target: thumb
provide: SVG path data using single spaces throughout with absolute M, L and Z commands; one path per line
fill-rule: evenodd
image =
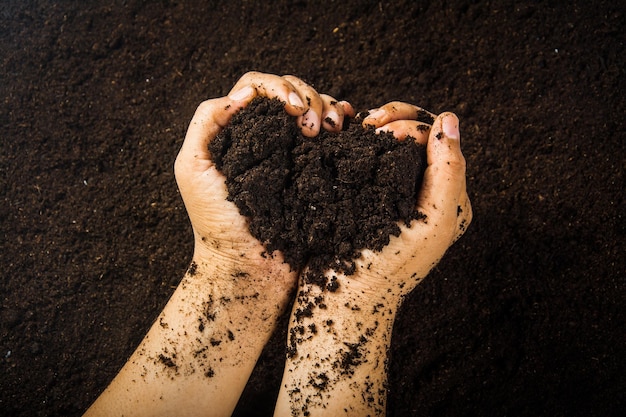
M 247 86 L 228 96 L 205 101 L 199 105 L 191 121 L 182 146 L 175 162 L 176 177 L 185 177 L 194 172 L 199 173 L 204 172 L 212 165 L 208 145 L 227 124 L 236 112 L 247 105 L 256 95 L 256 91 L 252 86 Z
M 465 177 L 466 165 L 460 146 L 459 120 L 455 114 L 447 112 L 437 116 L 430 132 L 427 144 L 427 167 L 424 174 L 422 189 L 418 198 L 418 205 L 417 209 L 428 216 L 426 220 L 431 227 L 443 228 L 453 233 L 456 229 L 459 201 L 465 189 Z

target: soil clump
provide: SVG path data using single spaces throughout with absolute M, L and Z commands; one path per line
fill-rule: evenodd
M 425 147 L 408 138 L 400 142 L 390 133 L 377 134 L 373 129 L 363 128 L 359 118 L 347 120 L 339 134 L 322 130 L 318 136 L 309 138 L 302 135 L 295 118 L 284 111 L 284 104 L 276 99 L 257 98 L 234 116 L 230 123 L 210 144 L 209 149 L 216 166 L 227 178 L 228 197 L 248 219 L 251 233 L 264 244 L 268 252 L 281 251 L 292 268 L 296 271 L 308 264 L 312 273 L 318 277 L 328 267 L 350 275 L 354 270 L 354 259 L 358 258 L 362 249 L 380 250 L 389 243 L 390 235 L 400 235 L 399 221 L 409 225 L 411 221 L 426 217 L 416 210 L 416 203 L 426 164 Z

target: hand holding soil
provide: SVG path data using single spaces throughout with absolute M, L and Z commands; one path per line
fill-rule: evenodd
M 465 168 L 465 161 L 460 148 L 459 120 L 453 113 L 444 113 L 436 117 L 430 131 L 425 130 L 423 122 L 412 120 L 401 120 L 405 117 L 416 117 L 424 111 L 409 104 L 396 102 L 380 107 L 377 120 L 371 114 L 362 122 L 376 127 L 378 131 L 392 131 L 399 140 L 411 137 L 426 146 L 427 166 L 415 209 L 424 215 L 424 219 L 414 220 L 409 227 L 401 224 L 401 235 L 391 237 L 389 244 L 380 251 L 363 250 L 357 262 L 356 275 L 343 278 L 372 292 L 390 292 L 401 297 L 413 290 L 420 280 L 424 278 L 443 256 L 446 251 L 465 231 L 472 219 L 472 208 L 466 191 Z
M 224 177 L 216 168 L 209 154 L 208 145 L 228 123 L 233 114 L 258 96 L 281 99 L 287 113 L 296 117 L 304 135 L 313 135 L 319 132 L 322 118 L 332 121 L 333 129 L 343 124 L 344 114 L 354 115 L 350 105 L 316 93 L 312 88 L 296 78 L 249 72 L 237 84 L 229 96 L 206 101 L 199 106 L 190 124 L 186 137 L 175 164 L 176 179 L 192 224 L 195 243 L 193 260 L 182 281 L 140 345 L 113 381 L 87 412 L 86 416 L 132 415 L 136 416 L 207 415 L 231 415 L 255 364 L 296 286 L 298 274 L 285 263 L 279 251 L 269 252 L 248 232 L 248 223 L 232 202 L 228 201 Z
M 238 82 L 227 97 L 206 101 L 199 106 L 191 122 L 184 142 L 175 164 L 177 182 L 194 230 L 196 263 L 201 264 L 205 258 L 212 259 L 217 253 L 229 262 L 243 262 L 258 269 L 258 263 L 266 263 L 273 257 L 266 257 L 264 248 L 249 233 L 246 219 L 240 215 L 236 207 L 227 200 L 228 193 L 224 183 L 224 176 L 217 171 L 207 146 L 228 123 L 234 114 L 258 96 L 280 99 L 287 113 L 296 117 L 304 135 L 318 134 L 322 118 L 333 120 L 337 127 L 342 125 L 345 111 L 353 115 L 353 109 L 345 102 L 336 102 L 331 96 L 319 95 L 311 87 L 294 77 L 257 73 L 247 73 Z M 282 264 L 280 253 L 275 253 L 277 260 L 274 266 Z
M 426 145 L 427 165 L 422 186 L 415 209 L 426 216 L 413 220 L 410 225 L 400 224 L 401 234 L 390 238 L 389 244 L 380 250 L 363 249 L 352 273 L 329 270 L 324 272 L 326 286 L 319 285 L 316 271 L 304 271 L 290 322 L 288 356 L 275 416 L 313 415 L 384 415 L 386 410 L 387 361 L 394 319 L 403 297 L 415 288 L 441 258 L 449 246 L 464 233 L 472 218 L 471 206 L 465 189 L 465 162 L 460 149 L 458 119 L 452 113 L 445 113 L 435 118 L 432 128 L 424 128 L 424 122 L 402 119 L 406 117 L 416 117 L 422 110 L 404 103 L 391 103 L 365 117 L 364 124 L 374 126 L 379 131 L 392 131 L 399 141 L 411 138 Z

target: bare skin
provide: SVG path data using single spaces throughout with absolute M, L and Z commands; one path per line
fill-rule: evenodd
M 301 277 L 290 321 L 288 357 L 274 416 L 383 416 L 386 410 L 387 360 L 393 325 L 397 311 L 403 300 L 440 260 L 446 251 L 464 232 L 472 217 L 471 206 L 466 192 L 465 161 L 460 149 L 459 121 L 453 113 L 445 113 L 433 119 L 435 123 L 424 130 L 424 123 L 406 119 L 417 117 L 421 109 L 405 103 L 393 102 L 370 113 L 364 124 L 372 125 L 380 131 L 392 131 L 399 140 L 403 140 L 409 135 L 427 146 L 427 168 L 416 209 L 427 215 L 426 220 L 414 220 L 409 228 L 401 224 L 401 235 L 391 238 L 390 242 L 380 253 L 365 249 L 357 262 L 356 272 L 349 277 L 331 270 L 326 272 L 327 279 L 336 283 L 337 289 L 332 293 L 316 284 L 306 280 L 306 270 Z
M 262 244 L 250 235 L 246 219 L 240 215 L 235 205 L 226 200 L 227 192 L 223 175 L 218 172 L 210 158 L 207 145 L 229 121 L 233 114 L 257 96 L 282 99 L 287 113 L 297 116 L 304 135 L 315 136 L 323 125 L 321 121 L 329 117 L 335 121 L 337 127 L 324 124 L 325 128 L 337 129 L 342 125 L 344 114 L 354 115 L 351 106 L 345 102 L 338 102 L 329 96 L 321 96 L 305 83 L 295 77 L 252 72 L 244 75 L 226 97 L 206 101 L 199 106 L 190 124 L 186 137 L 175 164 L 176 179 L 193 227 L 195 245 L 192 263 L 170 300 L 137 349 L 109 386 L 88 410 L 84 416 L 227 416 L 231 414 L 264 346 L 274 330 L 278 318 L 286 308 L 297 284 L 298 271 L 291 271 L 280 253 L 267 254 Z

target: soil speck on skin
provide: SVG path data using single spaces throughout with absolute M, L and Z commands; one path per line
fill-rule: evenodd
M 329 267 L 347 274 L 354 272 L 354 260 L 364 248 L 380 250 L 389 242 L 389 237 L 400 233 L 398 222 L 408 223 L 425 217 L 414 208 L 425 168 L 425 148 L 411 140 L 399 141 L 388 133 L 377 134 L 371 129 L 364 129 L 358 120 L 345 123 L 346 129 L 338 134 L 323 131 L 315 139 L 302 136 L 293 117 L 286 114 L 283 102 L 259 97 L 233 117 L 230 123 L 208 146 L 216 166 L 226 177 L 230 200 L 236 204 L 242 214 L 248 217 L 251 234 L 264 243 L 269 252 L 280 250 L 295 271 L 308 264 L 312 275 L 322 280 L 321 288 L 327 283 L 320 273 Z M 336 291 L 339 283 L 335 279 L 327 288 Z
M 175 368 L 177 369 L 178 367 L 171 357 L 167 356 L 163 355 L 165 354 L 160 354 L 158 360 L 167 367 L 170 368 Z
M 339 288 L 339 283 L 336 276 L 333 276 L 330 281 L 326 287 L 329 292 L 336 292 Z
M 197 265 L 195 261 L 192 261 L 188 269 L 188 274 L 191 276 L 195 276 L 197 272 Z
M 339 370 L 342 375 L 353 375 L 355 367 L 362 363 L 362 352 L 363 346 L 367 343 L 367 339 L 363 336 L 361 336 L 358 343 L 349 343 L 345 342 L 344 345 L 349 349 L 343 352 L 341 360 L 336 366 Z

